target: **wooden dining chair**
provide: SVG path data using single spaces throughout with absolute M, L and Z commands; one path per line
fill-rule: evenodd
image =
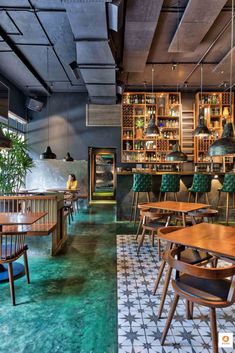
M 14 305 L 16 304 L 15 297 L 14 283 L 13 266 L 13 262 L 17 260 L 19 257 L 23 256 L 24 260 L 25 272 L 28 285 L 30 282 L 27 254 L 28 247 L 25 243 L 25 235 L 28 233 L 25 231 L 13 232 L 10 231 L 6 232 L 0 232 L 0 265 L 8 264 L 8 271 L 12 304 Z
M 195 303 L 210 308 L 210 313 L 211 333 L 212 339 L 213 353 L 218 353 L 218 337 L 216 319 L 216 308 L 222 308 L 230 306 L 235 302 L 235 265 L 229 267 L 219 268 L 212 268 L 200 267 L 185 263 L 181 259 L 181 255 L 184 250 L 184 247 L 180 247 L 168 251 L 165 256 L 171 268 L 176 269 L 176 276 L 174 280 L 172 280 L 172 285 L 175 293 L 174 298 L 166 323 L 161 340 L 161 345 L 164 345 L 167 334 L 177 306 L 178 301 L 180 297 L 185 299 L 190 303 Z
M 215 257 L 204 251 L 196 250 L 188 248 L 184 250 L 181 254 L 181 261 L 194 265 L 202 266 L 210 263 L 214 264 Z M 161 296 L 160 304 L 158 310 L 158 318 L 161 318 L 162 313 L 164 306 L 167 293 L 171 277 L 172 271 L 172 267 L 168 266 L 165 277 L 162 291 Z M 153 295 L 155 295 L 159 285 L 160 281 L 163 276 L 163 272 L 166 266 L 167 262 L 164 253 L 163 256 L 155 283 L 154 282 Z M 172 226 L 167 227 L 163 227 L 158 229 L 158 235 L 165 235 L 170 233 L 184 228 L 185 227 Z M 174 244 L 168 243 L 166 247 L 166 252 L 172 248 Z M 188 318 L 191 313 L 187 313 Z
M 157 232 L 158 228 L 163 226 L 167 227 L 169 225 L 171 218 L 174 214 L 173 212 L 163 212 L 147 210 L 142 210 L 143 219 L 142 228 L 142 232 L 139 242 L 137 252 L 138 255 L 142 246 L 146 235 L 147 235 L 148 232 L 151 238 L 152 246 L 154 246 L 154 239 L 157 234 Z M 158 253 L 159 259 L 161 254 L 160 243 L 160 239 L 158 239 Z

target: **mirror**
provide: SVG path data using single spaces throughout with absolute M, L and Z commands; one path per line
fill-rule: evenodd
M 9 92 L 8 87 L 1 82 L 0 83 L 0 117 L 6 119 L 8 119 L 8 114 L 9 104 L 8 106 L 9 100 Z

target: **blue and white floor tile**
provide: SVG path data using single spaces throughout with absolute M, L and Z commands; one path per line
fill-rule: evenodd
M 157 273 L 159 268 L 159 264 L 156 247 L 152 248 L 147 241 L 141 249 L 140 253 L 137 257 L 137 243 L 135 239 L 135 235 L 117 235 L 117 268 L 118 290 L 118 340 L 119 346 L 118 353 L 212 353 L 208 309 L 201 306 L 195 306 L 194 313 L 194 320 L 186 320 L 185 315 L 185 307 L 184 302 L 180 300 L 177 307 L 176 313 L 171 325 L 164 348 L 160 344 L 160 340 L 173 297 L 173 289 L 169 288 L 162 317 L 158 320 L 157 313 L 164 280 L 161 280 L 156 296 L 152 295 L 152 290 Z M 233 332 L 235 339 L 235 307 L 230 307 L 223 309 L 217 309 L 217 318 L 218 332 Z M 224 353 L 232 353 L 232 349 L 220 350 Z

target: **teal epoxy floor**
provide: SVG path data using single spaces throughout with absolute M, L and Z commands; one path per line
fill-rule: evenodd
M 11 303 L 8 284 L 1 284 L 0 321 L 0 352 L 39 353 L 115 353 L 117 349 L 117 318 L 116 295 L 116 234 L 128 232 L 132 229 L 128 223 L 115 223 L 115 206 L 100 205 L 91 207 L 88 211 L 84 211 L 78 214 L 69 229 L 69 240 L 66 249 L 60 256 L 53 257 L 37 255 L 29 256 L 29 261 L 31 280 L 31 285 L 27 285 L 25 277 L 15 281 L 17 307 L 13 307 Z

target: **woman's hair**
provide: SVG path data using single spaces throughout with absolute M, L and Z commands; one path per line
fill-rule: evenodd
M 71 178 L 72 176 L 72 181 L 75 181 L 76 179 L 76 178 L 75 174 L 70 174 Z

